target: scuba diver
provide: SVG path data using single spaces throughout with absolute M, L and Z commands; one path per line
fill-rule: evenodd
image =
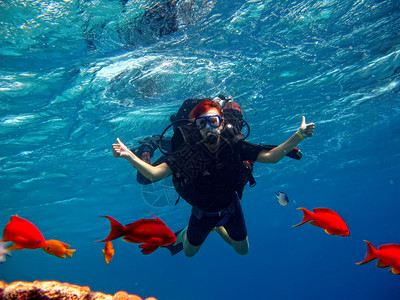
M 171 125 L 167 129 L 172 126 L 173 126 L 174 131 L 186 121 L 188 121 L 190 113 L 195 106 L 201 102 L 206 101 L 212 101 L 218 104 L 223 109 L 224 115 L 225 123 L 235 128 L 235 132 L 240 132 L 244 126 L 243 114 L 240 105 L 234 102 L 231 97 L 226 97 L 222 95 L 218 95 L 216 98 L 189 98 L 184 101 L 176 114 L 170 116 Z M 163 154 L 171 152 L 171 137 L 167 137 L 158 135 L 154 135 L 150 137 L 147 137 L 141 141 L 139 141 L 140 146 L 130 149 L 137 156 L 146 162 L 151 164 L 151 159 L 154 155 L 155 151 L 160 148 L 160 149 Z M 152 183 L 139 172 L 137 172 L 137 181 L 142 184 L 148 184 Z M 290 153 L 294 156 L 292 157 L 299 159 L 302 155 L 300 151 Z M 163 159 L 157 161 L 158 164 L 163 161 Z M 249 168 L 253 166 L 249 164 Z
M 243 127 L 247 124 L 247 136 L 245 137 L 241 136 L 239 137 L 245 139 L 250 133 L 250 129 L 247 123 L 243 119 L 243 113 L 239 104 L 233 101 L 232 97 L 226 97 L 223 95 L 219 95 L 214 98 L 189 98 L 184 101 L 176 114 L 171 115 L 170 120 L 171 124 L 168 128 L 173 126 L 174 131 L 186 121 L 189 119 L 189 114 L 196 105 L 203 101 L 212 101 L 218 104 L 223 109 L 225 123 L 230 130 L 235 132 L 235 134 L 241 133 Z M 129 149 L 137 156 L 146 162 L 150 164 L 156 150 L 160 148 L 162 153 L 171 152 L 171 139 L 172 138 L 158 135 L 151 136 L 139 141 L 140 146 Z M 248 161 L 246 166 L 247 170 L 248 180 L 252 188 L 256 183 L 252 175 L 253 162 Z M 286 156 L 299 160 L 303 155 L 299 149 L 295 148 L 286 155 Z M 137 181 L 141 184 L 147 185 L 153 183 L 145 177 L 139 172 L 137 172 Z M 271 149 L 277 146 L 273 145 L 264 145 L 264 149 Z M 163 157 L 155 163 L 156 164 L 163 162 Z
M 167 247 L 173 255 L 183 249 L 186 256 L 191 257 L 197 253 L 210 232 L 214 230 L 240 255 L 244 255 L 248 253 L 249 246 L 246 225 L 239 200 L 242 196 L 244 185 L 248 180 L 245 170 L 247 169 L 246 162 L 277 163 L 286 155 L 292 152 L 294 147 L 304 139 L 312 136 L 314 131 L 314 123 L 306 124 L 303 116 L 299 130 L 287 140 L 278 146 L 270 146 L 256 145 L 245 141 L 245 137 L 231 124 L 226 121 L 227 117 L 219 104 L 213 101 L 205 100 L 197 104 L 190 112 L 190 121 L 186 120 L 183 125 L 176 126 L 173 137 L 170 141 L 170 152 L 163 156 L 152 165 L 142 160 L 117 138 L 117 143 L 112 145 L 114 157 L 127 159 L 148 181 L 153 182 L 160 180 L 172 175 L 175 191 L 193 207 L 188 226 L 176 234 L 178 242 Z M 160 151 L 162 138 L 160 137 Z

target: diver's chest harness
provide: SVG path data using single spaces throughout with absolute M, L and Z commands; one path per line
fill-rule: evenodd
M 254 186 L 255 182 L 252 176 L 252 163 L 243 161 L 238 150 L 238 143 L 245 138 L 242 134 L 235 134 L 227 130 L 223 130 L 220 137 L 221 139 L 217 152 L 212 152 L 206 147 L 198 130 L 194 128 L 193 124 L 186 124 L 176 128 L 172 141 L 173 163 L 170 165 L 173 172 L 173 182 L 176 190 L 180 196 L 193 206 L 191 213 L 199 219 L 203 217 L 223 217 L 221 221 L 234 213 L 238 204 L 238 199 L 241 199 L 245 184 L 250 181 L 250 185 Z M 196 198 L 203 194 L 207 194 L 207 191 L 222 195 L 231 195 L 230 204 L 225 208 L 216 212 L 209 212 L 198 208 Z

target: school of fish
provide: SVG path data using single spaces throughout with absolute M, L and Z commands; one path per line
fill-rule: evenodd
M 12 250 L 33 249 L 37 249 L 42 248 L 47 253 L 61 258 L 72 257 L 72 253 L 76 251 L 75 249 L 69 249 L 70 245 L 57 240 L 45 240 L 45 239 L 41 231 L 31 222 L 14 214 L 3 230 L 3 238 L 0 242 L 0 262 L 5 262 L 5 255 L 10 256 L 12 255 L 8 252 Z M 7 242 L 12 242 L 13 244 L 5 248 L 4 245 Z
M 301 207 L 296 209 L 303 211 L 303 220 L 298 224 L 291 226 L 293 227 L 297 227 L 306 223 L 322 228 L 327 234 L 345 237 L 351 235 L 347 225 L 340 215 L 331 209 L 327 208 L 313 208 L 312 212 L 304 208 Z M 371 243 L 365 240 L 367 247 L 367 252 L 364 260 L 355 264 L 362 265 L 378 258 L 377 267 L 382 268 L 392 267 L 389 271 L 396 275 L 400 275 L 400 244 L 387 244 L 379 246 L 378 249 L 374 248 Z M 276 195 L 279 205 L 286 206 L 289 202 L 288 196 L 283 192 L 279 192 Z
M 97 242 L 106 242 L 103 251 L 105 262 L 109 264 L 114 255 L 114 248 L 111 241 L 120 238 L 127 242 L 132 243 L 140 244 L 141 252 L 146 255 L 152 253 L 160 247 L 171 245 L 176 242 L 176 236 L 166 224 L 159 218 L 152 214 L 155 219 L 141 219 L 127 225 L 123 225 L 110 216 L 103 216 L 109 220 L 111 227 L 109 235 L 104 239 Z M 53 239 L 46 240 L 40 230 L 31 222 L 14 214 L 6 225 L 3 231 L 3 238 L 0 242 L 0 263 L 4 263 L 12 250 L 33 249 L 38 249 L 42 248 L 46 253 L 61 258 L 71 258 L 76 249 L 70 249 L 70 245 L 60 241 Z M 340 215 L 331 209 L 327 208 L 313 208 L 312 211 L 300 207 L 296 209 L 303 211 L 303 221 L 291 227 L 297 227 L 309 222 L 313 226 L 322 228 L 327 234 L 345 237 L 351 235 L 347 225 Z M 367 252 L 364 260 L 355 264 L 362 265 L 378 258 L 377 266 L 381 268 L 391 267 L 390 271 L 394 274 L 400 275 L 400 244 L 387 244 L 374 248 L 370 242 L 366 241 L 367 247 Z M 282 192 L 278 192 L 276 196 L 280 205 L 285 206 L 289 203 L 288 196 Z M 9 246 L 6 246 L 9 242 L 13 243 Z
M 176 236 L 166 225 L 161 219 L 153 215 L 156 219 L 141 219 L 125 226 L 121 224 L 113 218 L 109 216 L 105 216 L 111 222 L 111 230 L 107 238 L 98 242 L 106 242 L 103 252 L 106 263 L 109 264 L 114 255 L 114 248 L 111 241 L 118 238 L 123 237 L 123 240 L 132 243 L 138 243 L 142 253 L 146 255 L 152 253 L 158 248 L 163 246 L 167 246 L 176 242 Z M 0 263 L 4 263 L 7 256 L 11 256 L 10 251 L 14 250 L 31 249 L 37 249 L 42 248 L 46 253 L 61 258 L 71 258 L 76 249 L 71 249 L 69 244 L 53 239 L 46 240 L 40 230 L 31 222 L 14 214 L 3 230 L 3 238 L 0 242 Z M 5 246 L 7 242 L 14 243 L 9 246 Z
M 142 248 L 142 253 L 146 255 L 155 251 L 158 247 L 167 246 L 176 242 L 176 236 L 166 225 L 161 219 L 153 215 L 157 219 L 141 219 L 125 226 L 120 223 L 110 216 L 103 216 L 109 219 L 111 226 L 111 230 L 107 238 L 98 242 L 107 242 L 122 237 L 125 242 L 134 243 L 142 244 L 138 247 Z M 110 252 L 108 251 L 106 246 L 105 255 Z

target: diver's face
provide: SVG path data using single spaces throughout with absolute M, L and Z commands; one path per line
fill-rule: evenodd
M 222 130 L 224 123 L 221 118 L 217 109 L 213 108 L 211 108 L 205 113 L 198 117 L 204 119 L 201 121 L 205 121 L 207 120 L 206 124 L 203 128 L 199 129 L 199 131 L 202 137 L 206 142 L 206 144 L 213 145 L 218 145 L 220 138 L 220 131 Z

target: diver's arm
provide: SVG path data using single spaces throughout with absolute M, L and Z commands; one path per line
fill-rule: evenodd
M 280 145 L 268 151 L 262 150 L 258 155 L 256 162 L 267 163 L 275 163 L 279 161 L 290 151 L 299 143 L 305 138 L 312 137 L 315 125 L 313 123 L 305 124 L 305 118 L 303 115 L 301 125 L 299 130 L 294 134 L 286 141 Z
M 143 161 L 139 158 L 122 143 L 118 137 L 117 144 L 112 145 L 113 149 L 113 153 L 115 157 L 120 158 L 124 158 L 130 162 L 140 173 L 152 182 L 160 180 L 167 177 L 172 174 L 172 172 L 168 165 L 164 162 L 157 166 L 153 166 Z

